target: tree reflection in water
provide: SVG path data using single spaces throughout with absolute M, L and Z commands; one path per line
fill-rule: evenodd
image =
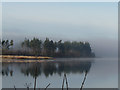
M 4 75 L 8 75 L 13 76 L 13 73 L 14 69 L 10 67 L 14 67 L 14 65 L 18 67 L 19 67 L 19 68 L 24 75 L 29 76 L 29 75 L 33 77 L 34 78 L 39 76 L 43 73 L 46 77 L 52 76 L 52 75 L 57 73 L 57 74 L 61 76 L 63 72 L 64 73 L 68 74 L 71 73 L 85 73 L 86 71 L 89 72 L 92 64 L 92 61 L 88 61 L 74 60 L 76 61 L 72 60 L 74 61 L 52 61 L 40 63 L 36 62 L 38 63 L 3 63 L 2 73 L 3 77 Z M 37 66 L 37 74 L 35 73 L 35 69 Z

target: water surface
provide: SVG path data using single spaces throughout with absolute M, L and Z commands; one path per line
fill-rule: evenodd
M 79 88 L 81 85 L 86 71 L 87 72 L 88 72 L 84 87 L 87 88 L 117 88 L 118 86 L 118 65 L 117 58 L 89 58 L 85 59 L 79 58 L 58 58 L 54 61 L 52 60 L 44 62 L 30 63 L 3 63 L 2 66 L 2 72 L 1 70 L 2 78 L 2 87 L 5 88 L 13 88 L 15 84 L 16 88 L 24 88 L 26 87 L 26 83 L 29 84 L 31 83 L 30 87 L 33 88 L 34 84 L 34 78 L 37 77 L 37 88 L 44 88 L 50 83 L 52 84 L 48 87 L 51 88 L 61 88 L 64 74 L 65 72 L 67 75 L 67 77 L 70 89 L 71 88 Z M 37 74 L 35 73 L 36 69 L 37 66 Z

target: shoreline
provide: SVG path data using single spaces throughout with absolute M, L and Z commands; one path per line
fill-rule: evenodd
M 11 55 L 0 55 L 0 59 L 1 57 L 0 62 L 9 63 L 16 62 L 17 63 L 21 63 L 25 62 L 26 63 L 37 62 L 41 63 L 39 62 L 45 62 L 49 60 L 53 61 L 50 59 L 54 59 L 51 57 L 37 56 L 25 56 Z M 4 60 L 2 60 L 3 57 Z M 16 59 L 17 59 L 17 60 L 16 61 Z
M 0 55 L 0 62 L 22 62 L 20 63 L 25 62 L 40 62 L 53 61 L 53 57 L 41 56 L 30 56 L 16 55 Z M 60 57 L 61 58 L 72 58 L 70 57 Z M 89 58 L 87 57 L 78 57 L 81 58 Z M 56 58 L 55 56 L 54 59 Z M 91 58 L 93 57 L 88 57 Z M 76 58 L 78 58 L 77 56 Z M 73 56 L 73 58 L 74 58 L 74 57 Z M 3 59 L 3 60 L 2 61 L 2 59 Z M 59 57 L 58 57 L 58 58 L 59 58 Z
M 0 58 L 11 59 L 35 59 L 39 60 L 44 59 L 52 59 L 52 57 L 42 56 L 24 56 L 20 55 L 22 56 L 14 55 L 0 55 Z

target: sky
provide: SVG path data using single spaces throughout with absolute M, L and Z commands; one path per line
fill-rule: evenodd
M 3 39 L 12 39 L 16 42 L 24 40 L 25 37 L 29 38 L 36 37 L 37 37 L 43 40 L 47 37 L 56 41 L 61 39 L 64 41 L 68 40 L 71 41 L 89 41 L 93 50 L 99 58 L 100 57 L 115 57 L 117 56 L 118 44 L 118 3 L 116 2 L 62 2 L 58 3 L 52 2 L 45 2 L 47 3 L 41 2 L 37 3 L 23 2 L 16 3 L 10 2 L 12 3 L 3 3 L 2 6 L 2 33 Z

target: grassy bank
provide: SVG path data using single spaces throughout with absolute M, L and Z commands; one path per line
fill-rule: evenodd
M 11 59 L 39 59 L 37 60 L 46 59 L 52 59 L 52 57 L 39 56 L 23 56 L 11 55 L 0 55 L 0 58 Z

